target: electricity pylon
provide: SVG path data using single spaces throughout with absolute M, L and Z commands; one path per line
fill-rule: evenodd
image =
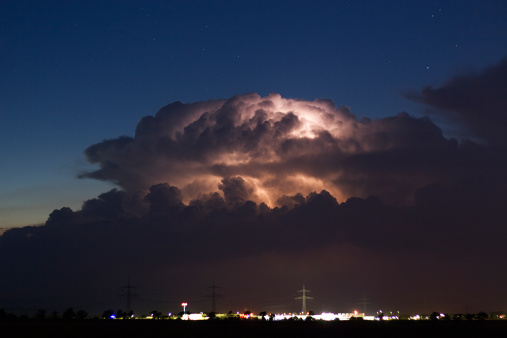
M 369 300 L 363 293 L 363 297 L 361 298 L 360 299 L 360 303 L 358 304 L 363 305 L 363 312 L 365 316 L 366 314 L 366 308 L 367 304 L 371 304 L 368 302 Z
M 301 293 L 302 293 L 302 296 L 295 298 L 295 300 L 302 300 L 302 314 L 307 314 L 306 303 L 307 300 L 312 300 L 313 298 L 306 295 L 306 293 L 310 293 L 312 291 L 305 289 L 304 283 L 303 285 L 303 289 L 296 292 Z
M 126 286 L 121 287 L 122 290 L 125 290 L 125 292 L 119 295 L 121 297 L 126 299 L 126 304 L 127 306 L 126 311 L 127 313 L 132 311 L 132 307 L 131 304 L 132 298 L 136 297 L 138 294 L 135 293 L 135 290 L 137 290 L 137 287 L 130 285 L 130 280 L 128 280 L 128 282 Z
M 215 285 L 214 280 L 213 281 L 212 285 L 213 286 L 207 287 L 211 289 L 211 294 L 204 297 L 212 298 L 211 299 L 211 311 L 214 313 L 216 313 L 216 301 L 224 297 L 223 295 L 216 293 L 216 289 L 220 289 L 221 287 Z

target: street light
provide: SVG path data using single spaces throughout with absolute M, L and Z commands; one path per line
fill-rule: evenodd
M 185 315 L 185 309 L 188 304 L 189 303 L 184 302 L 182 303 L 181 304 L 182 308 L 183 306 L 183 312 Z

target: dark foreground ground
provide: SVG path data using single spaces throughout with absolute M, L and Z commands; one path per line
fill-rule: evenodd
M 238 321 L 208 321 L 198 322 L 155 320 L 110 320 L 54 321 L 49 320 L 41 321 L 29 320 L 27 321 L 14 321 L 0 322 L 0 337 L 7 337 L 226 337 L 341 337 L 345 338 L 350 337 L 451 337 L 507 337 L 507 321 L 458 321 L 436 322 L 427 321 L 373 322 L 282 322 Z

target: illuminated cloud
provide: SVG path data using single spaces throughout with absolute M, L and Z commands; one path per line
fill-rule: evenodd
M 245 186 L 240 196 L 235 192 L 234 198 L 248 199 L 274 206 L 279 198 L 285 195 L 307 194 L 313 191 L 328 190 L 341 201 L 349 197 L 377 195 L 390 202 L 403 203 L 411 199 L 415 190 L 434 181 L 439 174 L 424 166 L 431 151 L 431 157 L 446 157 L 458 148 L 456 141 L 444 139 L 440 129 L 427 118 L 417 119 L 404 113 L 380 120 L 358 119 L 345 107 L 337 107 L 329 100 L 306 101 L 283 98 L 276 93 L 263 98 L 256 94 L 244 94 L 225 100 L 186 104 L 175 102 L 163 108 L 153 117 L 144 117 L 137 126 L 135 137 L 122 137 L 90 146 L 85 152 L 87 159 L 100 168 L 80 176 L 115 182 L 127 191 L 147 190 L 151 185 L 167 182 L 181 189 L 184 203 L 221 190 L 228 201 L 228 184 L 241 182 Z

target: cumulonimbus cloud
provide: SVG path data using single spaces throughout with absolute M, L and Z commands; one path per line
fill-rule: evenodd
M 138 124 L 134 137 L 120 137 L 90 146 L 85 152 L 88 161 L 100 167 L 95 171 L 84 173 L 81 177 L 112 181 L 127 191 L 147 190 L 152 185 L 163 182 L 179 187 L 185 202 L 219 191 L 218 186 L 225 187 L 224 180 L 230 185 L 235 182 L 231 177 L 240 177 L 246 187 L 242 198 L 264 203 L 273 206 L 280 197 L 328 189 L 340 202 L 351 196 L 367 197 L 375 194 L 388 202 L 402 202 L 410 199 L 416 189 L 455 174 L 453 169 L 437 170 L 427 163 L 442 160 L 444 164 L 449 164 L 449 158 L 461 156 L 457 141 L 444 138 L 440 129 L 427 118 L 415 118 L 405 113 L 379 120 L 358 119 L 345 107 L 337 107 L 329 100 L 307 101 L 283 98 L 276 93 L 263 97 L 256 94 L 244 94 L 227 99 L 185 104 L 177 102 L 165 106 L 154 116 L 144 117 Z M 227 194 L 227 188 L 222 188 L 222 194 Z
M 506 258 L 504 247 L 507 192 L 507 149 L 503 147 L 446 138 L 430 118 L 416 118 L 404 113 L 378 120 L 358 119 L 345 107 L 337 107 L 329 100 L 306 101 L 283 98 L 275 93 L 263 98 L 256 94 L 246 94 L 227 99 L 186 104 L 176 102 L 164 107 L 156 115 L 141 118 L 134 137 L 119 137 L 90 146 L 85 152 L 88 160 L 99 168 L 80 176 L 114 182 L 121 186 L 85 202 L 78 212 L 66 207 L 52 211 L 45 226 L 7 230 L 0 238 L 0 271 L 0 298 L 24 299 L 25 307 L 38 308 L 30 299 L 46 295 L 54 299 L 70 297 L 78 290 L 88 290 L 87 300 L 105 285 L 114 285 L 134 271 L 145 291 L 158 284 L 164 299 L 176 288 L 189 294 L 203 276 L 219 275 L 242 288 L 229 299 L 228 308 L 243 306 L 244 289 L 270 290 L 272 297 L 286 292 L 288 280 L 303 280 L 320 287 L 330 281 L 326 294 L 336 293 L 336 281 L 350 280 L 342 287 L 350 295 L 349 304 L 357 304 L 357 296 L 366 290 L 394 307 L 416 308 L 413 297 L 444 299 L 448 309 L 455 308 L 467 295 L 479 305 L 494 309 L 505 301 L 496 294 L 506 276 L 499 267 Z M 259 298 L 254 305 L 261 310 L 270 303 Z M 262 286 L 260 280 L 269 282 L 268 288 Z

